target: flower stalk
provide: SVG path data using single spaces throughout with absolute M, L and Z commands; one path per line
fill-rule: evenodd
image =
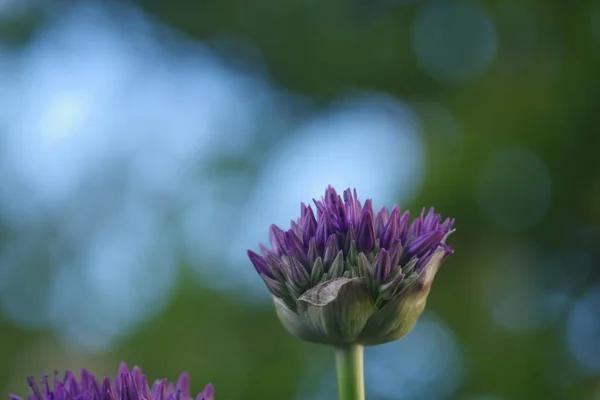
M 336 369 L 338 386 L 338 400 L 365 400 L 364 377 L 363 355 L 364 351 L 364 346 L 355 344 L 344 347 L 339 347 L 335 348 Z

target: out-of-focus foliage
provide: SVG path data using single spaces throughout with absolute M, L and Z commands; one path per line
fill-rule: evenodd
M 285 224 L 299 214 L 299 203 L 320 195 L 327 185 L 356 187 L 378 205 L 398 203 L 416 213 L 425 204 L 458 221 L 451 242 L 457 253 L 440 269 L 424 317 L 404 340 L 366 351 L 366 382 L 369 399 L 463 399 L 467 400 L 600 399 L 600 169 L 598 165 L 600 110 L 600 1 L 330 0 L 184 1 L 70 1 L 0 0 L 0 356 L 0 395 L 26 392 L 25 376 L 84 367 L 99 374 L 112 374 L 119 361 L 141 365 L 151 379 L 190 371 L 193 392 L 213 381 L 218 399 L 333 399 L 333 361 L 329 349 L 296 341 L 279 326 L 266 291 L 244 253 L 265 238 L 269 223 Z

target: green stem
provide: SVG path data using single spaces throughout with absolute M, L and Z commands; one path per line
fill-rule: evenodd
M 338 388 L 338 400 L 365 400 L 364 380 L 363 361 L 363 346 L 359 345 L 352 345 L 342 348 L 336 348 L 335 352 Z

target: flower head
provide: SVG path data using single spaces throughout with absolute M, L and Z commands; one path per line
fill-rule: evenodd
M 362 206 L 355 191 L 348 189 L 340 196 L 330 185 L 321 200 L 314 200 L 316 215 L 312 207 L 302 204 L 300 219 L 291 222 L 291 228 L 285 231 L 273 224 L 270 228 L 271 249 L 261 245 L 261 255 L 248 250 L 249 258 L 272 294 L 279 318 L 289 332 L 307 341 L 335 345 L 358 344 L 377 345 L 401 338 L 412 329 L 423 309 L 434 277 L 438 268 L 453 250 L 444 243 L 453 229 L 454 219 L 444 220 L 431 208 L 427 213 L 425 209 L 411 223 L 409 211 L 401 212 L 397 205 L 390 212 L 384 207 L 376 214 L 369 198 Z
M 112 382 L 108 377 L 101 381 L 96 379 L 93 374 L 83 369 L 78 380 L 71 371 L 67 371 L 63 379 L 58 379 L 55 374 L 53 389 L 51 388 L 47 376 L 43 377 L 40 388 L 32 376 L 27 379 L 30 389 L 28 400 L 191 400 L 189 384 L 189 377 L 187 373 L 182 374 L 176 384 L 169 383 L 166 379 L 158 380 L 150 387 L 140 368 L 136 367 L 130 372 L 126 364 L 122 363 L 117 376 Z M 208 384 L 202 392 L 197 395 L 196 400 L 214 400 L 214 391 L 212 385 Z M 14 400 L 21 400 L 19 396 L 9 395 Z

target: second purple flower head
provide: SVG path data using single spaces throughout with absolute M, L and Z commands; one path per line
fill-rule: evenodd
M 182 373 L 176 384 L 170 383 L 166 379 L 158 380 L 150 385 L 139 366 L 130 371 L 126 364 L 122 362 L 116 378 L 112 380 L 107 377 L 100 380 L 87 370 L 83 369 L 78 379 L 70 370 L 66 372 L 63 379 L 59 379 L 57 373 L 51 382 L 46 375 L 39 386 L 32 376 L 27 379 L 31 391 L 26 398 L 14 395 L 8 395 L 13 400 L 149 400 L 194 400 L 190 392 L 190 385 L 188 373 Z M 195 398 L 195 400 L 214 400 L 214 389 L 210 383 Z

